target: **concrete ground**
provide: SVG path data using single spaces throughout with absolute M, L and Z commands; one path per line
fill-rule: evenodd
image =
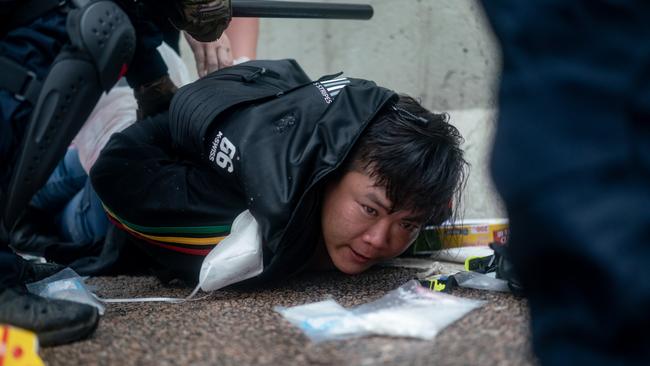
M 404 268 L 376 268 L 354 278 L 335 272 L 306 274 L 271 288 L 252 290 L 225 290 L 212 293 L 206 299 L 181 304 L 147 303 L 109 304 L 98 328 L 90 339 L 78 343 L 40 350 L 46 365 L 338 365 L 534 365 L 535 361 L 530 351 L 527 304 L 513 295 L 457 288 L 452 294 L 464 297 L 487 300 L 487 304 L 446 328 L 432 341 L 377 336 L 315 344 L 273 310 L 275 305 L 291 306 L 321 300 L 330 296 L 346 307 L 372 301 L 409 280 L 420 270 Z M 120 276 L 90 279 L 89 283 L 96 286 L 98 295 L 105 297 L 186 296 L 191 290 L 185 286 L 164 287 L 153 277 Z

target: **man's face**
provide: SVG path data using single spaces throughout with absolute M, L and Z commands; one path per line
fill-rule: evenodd
M 409 211 L 392 212 L 392 203 L 386 196 L 385 188 L 376 186 L 374 180 L 367 175 L 356 171 L 350 171 L 339 180 L 328 185 L 324 196 L 321 217 L 322 231 L 326 249 L 334 265 L 341 271 L 348 274 L 357 274 L 367 269 L 375 263 L 392 258 L 404 252 L 417 236 L 422 223 L 416 221 L 416 215 Z

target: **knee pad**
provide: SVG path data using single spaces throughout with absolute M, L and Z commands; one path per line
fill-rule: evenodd
M 68 15 L 66 26 L 72 46 L 88 55 L 93 60 L 103 91 L 109 91 L 126 70 L 126 65 L 130 62 L 135 50 L 135 31 L 125 12 L 112 1 L 94 1 L 80 8 L 71 10 Z

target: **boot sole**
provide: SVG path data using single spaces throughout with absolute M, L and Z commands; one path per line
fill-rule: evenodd
M 82 324 L 67 328 L 48 331 L 38 333 L 39 344 L 43 347 L 48 347 L 60 345 L 84 339 L 91 335 L 97 328 L 99 321 L 99 314 L 95 310 L 94 315 L 90 321 Z

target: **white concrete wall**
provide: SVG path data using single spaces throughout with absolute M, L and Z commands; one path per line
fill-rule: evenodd
M 344 70 L 346 75 L 374 80 L 381 85 L 419 98 L 425 106 L 433 110 L 450 112 L 451 120 L 461 131 L 466 139 L 465 147 L 472 169 L 466 192 L 465 218 L 502 217 L 503 213 L 487 176 L 487 158 L 493 130 L 493 91 L 498 63 L 496 48 L 484 18 L 480 4 L 473 0 L 323 0 L 329 2 L 369 3 L 374 7 L 375 15 L 371 21 L 262 19 L 257 57 L 270 59 L 295 58 L 312 78 Z M 184 47 L 186 63 L 193 67 L 190 50 Z

